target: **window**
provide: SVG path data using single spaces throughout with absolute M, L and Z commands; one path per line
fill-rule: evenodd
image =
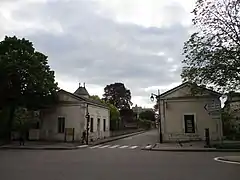
M 93 123 L 93 118 L 91 118 L 90 121 L 90 132 L 93 132 L 93 125 L 94 121 Z
M 65 117 L 58 117 L 58 133 L 64 133 L 65 129 Z
M 195 121 L 194 120 L 195 118 L 193 114 L 191 115 L 184 115 L 184 121 L 185 133 L 195 133 Z
M 98 118 L 97 121 L 97 131 L 100 132 L 100 118 Z
M 106 131 L 106 119 L 103 119 L 103 131 Z
M 36 123 L 36 129 L 40 129 L 40 122 L 38 120 Z

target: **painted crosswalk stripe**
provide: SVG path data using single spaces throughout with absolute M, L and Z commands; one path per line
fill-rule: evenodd
M 80 148 L 84 148 L 89 146 L 87 145 L 83 145 L 79 146 L 76 147 Z
M 147 148 L 148 149 L 152 147 L 153 146 L 149 145 L 144 148 Z
M 110 146 L 111 145 L 107 145 L 99 147 L 100 148 L 106 148 Z
M 110 148 L 116 148 L 120 146 L 121 145 L 116 145 L 109 147 Z
M 90 147 L 90 149 L 94 149 L 100 147 L 102 145 L 98 145 Z
M 122 148 L 127 148 L 129 146 L 122 146 L 118 148 L 124 149 Z
M 130 149 L 134 149 L 138 147 L 139 146 L 134 146 L 130 147 Z

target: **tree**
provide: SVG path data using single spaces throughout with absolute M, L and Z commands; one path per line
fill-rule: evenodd
M 47 56 L 39 52 L 35 51 L 32 42 L 25 39 L 18 39 L 16 36 L 12 37 L 8 37 L 6 36 L 4 40 L 0 42 L 0 80 L 1 84 L 0 89 L 0 108 L 8 108 L 10 109 L 8 121 L 8 136 L 10 139 L 11 132 L 15 111 L 19 107 L 23 107 L 29 109 L 38 109 L 56 102 L 57 99 L 56 92 L 58 89 L 57 84 L 55 81 L 54 72 L 50 68 L 47 61 Z
M 149 110 L 145 110 L 147 111 L 144 111 L 139 114 L 139 118 L 142 119 L 146 120 L 155 121 L 155 115 L 154 111 Z
M 38 119 L 35 114 L 34 111 L 29 111 L 28 109 L 20 107 L 15 110 L 15 117 L 13 123 L 13 128 L 15 131 L 27 133 L 30 128 L 34 127 L 34 125 L 36 125 L 38 121 Z
M 181 75 L 184 81 L 190 81 L 195 82 L 198 84 L 211 84 L 219 89 L 217 90 L 228 91 L 240 89 L 240 12 L 240 0 L 197 0 L 195 9 L 193 11 L 194 16 L 193 21 L 194 26 L 197 30 L 197 32 L 193 33 L 187 42 L 184 43 L 183 54 L 186 57 L 183 61 L 184 65 L 183 70 Z
M 129 89 L 126 89 L 125 85 L 122 83 L 116 83 L 108 85 L 104 88 L 103 100 L 104 100 L 112 104 L 118 108 L 119 110 L 124 109 L 130 109 L 131 104 L 132 106 L 131 97 L 131 93 Z
M 121 109 L 120 112 L 121 119 L 125 121 L 126 122 L 130 122 L 134 121 L 135 117 L 135 115 L 132 109 Z

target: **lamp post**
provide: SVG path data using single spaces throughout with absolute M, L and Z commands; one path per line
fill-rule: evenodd
M 88 141 L 89 137 L 88 139 L 89 133 L 89 126 L 90 116 L 88 110 L 88 105 L 87 103 L 86 112 L 86 116 L 85 116 L 87 120 L 86 134 L 86 143 L 88 146 Z
M 159 142 L 162 143 L 163 143 L 162 133 L 161 120 L 161 109 L 160 104 L 161 106 L 160 99 L 160 90 L 158 90 L 158 94 L 157 95 L 153 93 L 152 93 L 150 98 L 152 102 L 153 100 L 154 102 L 155 97 L 156 98 L 158 106 L 158 117 L 159 131 Z

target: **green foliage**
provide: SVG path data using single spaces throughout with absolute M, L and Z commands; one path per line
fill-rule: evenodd
M 144 111 L 139 114 L 139 118 L 142 119 L 150 120 L 151 121 L 155 121 L 155 115 L 154 111 L 149 110 L 145 110 L 147 111 Z
M 31 109 L 35 108 L 37 109 L 47 104 L 51 104 L 56 97 L 56 91 L 58 90 L 57 83 L 55 83 L 54 71 L 51 70 L 47 62 L 47 56 L 39 52 L 35 51 L 33 44 L 29 41 L 25 39 L 19 39 L 15 37 L 6 37 L 0 44 L 0 79 L 1 83 L 0 92 L 0 98 L 1 106 L 13 106 L 11 105 L 26 107 Z
M 144 119 L 139 119 L 138 126 L 141 128 L 150 129 L 153 123 L 152 121 Z
M 90 98 L 98 101 L 108 106 L 110 110 L 110 128 L 111 130 L 115 130 L 119 128 L 120 114 L 119 110 L 112 104 L 103 100 L 98 96 L 97 95 L 94 95 L 90 96 Z
M 189 39 L 184 45 L 184 53 L 185 58 L 183 61 L 184 65 L 183 70 L 181 75 L 184 81 L 190 81 L 205 85 L 208 84 L 212 84 L 223 91 L 236 90 L 240 88 L 240 34 L 240 16 L 239 12 L 240 8 L 240 0 L 197 0 L 195 9 L 193 10 L 194 15 L 193 22 L 198 32 L 193 33 Z
M 103 100 L 98 96 L 96 95 L 90 96 L 91 99 L 97 100 L 102 103 L 108 106 L 110 110 L 110 119 L 111 121 L 115 121 L 119 120 L 120 116 L 120 114 L 117 108 L 112 104 Z
M 15 111 L 18 107 L 23 107 L 29 109 L 38 109 L 54 103 L 57 101 L 57 97 L 56 92 L 58 89 L 57 84 L 55 81 L 54 72 L 50 68 L 47 61 L 47 56 L 39 52 L 35 51 L 32 42 L 25 39 L 19 39 L 16 37 L 8 37 L 6 36 L 4 40 L 0 42 L 0 80 L 1 84 L 0 89 L 0 108 L 9 108 L 9 117 L 7 125 L 8 133 L 8 138 L 10 138 L 10 132 L 12 128 L 12 124 L 14 119 Z
M 223 131 L 224 136 L 226 136 L 228 140 L 229 139 L 234 139 L 238 138 L 239 140 L 240 136 L 240 128 L 238 123 L 236 123 L 236 117 L 233 116 L 229 111 L 225 110 L 226 111 L 222 112 Z
M 15 116 L 13 117 L 15 117 L 13 123 L 13 130 L 23 132 L 27 132 L 37 121 L 37 120 L 36 116 L 35 116 L 33 111 L 29 111 L 25 108 L 17 108 L 15 112 Z
M 125 85 L 122 83 L 116 83 L 108 85 L 104 88 L 103 100 L 112 104 L 120 110 L 121 109 L 130 109 L 131 104 L 132 106 L 131 97 L 131 93 L 129 89 L 126 89 Z

